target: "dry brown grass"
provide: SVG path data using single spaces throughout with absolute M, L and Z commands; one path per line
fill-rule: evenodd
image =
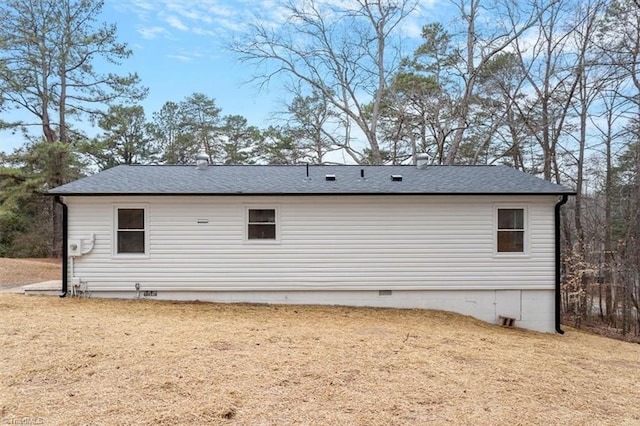
M 15 287 L 28 284 L 46 281 L 61 279 L 61 259 L 24 259 L 0 258 L 0 289 Z
M 1 342 L 0 397 L 3 421 L 24 417 L 39 418 L 49 424 L 336 424 L 365 424 L 369 425 L 445 423 L 465 424 L 640 424 L 640 346 L 570 330 L 564 337 L 493 326 L 455 314 L 418 310 L 367 309 L 340 307 L 276 306 L 57 298 L 0 294 Z

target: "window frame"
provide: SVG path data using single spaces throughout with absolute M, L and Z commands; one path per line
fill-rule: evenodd
M 281 243 L 280 236 L 281 223 L 279 214 L 280 208 L 276 205 L 269 204 L 267 205 L 244 205 L 243 232 L 243 240 L 245 244 L 272 245 Z M 249 226 L 252 224 L 249 222 L 250 210 L 274 210 L 274 215 L 275 235 L 275 239 L 253 239 L 249 238 Z
M 113 230 L 112 257 L 121 259 L 124 258 L 149 258 L 149 208 L 147 204 L 115 204 L 113 207 Z M 134 253 L 129 252 L 121 253 L 118 250 L 118 235 L 120 231 L 119 225 L 118 214 L 119 210 L 125 210 L 127 209 L 136 209 L 143 210 L 144 214 L 144 229 L 142 230 L 144 233 L 144 252 Z
M 528 206 L 523 204 L 500 204 L 494 206 L 493 246 L 494 256 L 499 257 L 530 257 L 530 240 L 529 211 Z M 519 252 L 504 252 L 498 251 L 498 237 L 501 230 L 499 227 L 499 210 L 523 210 L 523 225 L 522 229 L 505 229 L 501 231 L 523 231 L 523 251 Z

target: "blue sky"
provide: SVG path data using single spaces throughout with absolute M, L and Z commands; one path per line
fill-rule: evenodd
M 273 112 L 282 109 L 278 101 L 285 99 L 286 95 L 276 83 L 261 91 L 253 84 L 246 84 L 253 72 L 245 65 L 238 64 L 235 57 L 225 49 L 225 41 L 242 31 L 244 25 L 251 20 L 258 18 L 276 26 L 285 16 L 275 0 L 106 0 L 99 21 L 118 24 L 118 41 L 126 42 L 133 52 L 132 56 L 114 71 L 120 73 L 137 72 L 144 86 L 149 88 L 149 96 L 142 103 L 148 118 L 167 101 L 180 101 L 194 92 L 201 92 L 214 98 L 223 115 L 236 114 L 245 116 L 251 125 L 266 127 Z M 402 29 L 404 35 L 418 42 L 421 27 L 434 19 L 438 11 L 437 0 L 420 0 L 420 6 L 410 18 L 406 20 Z M 22 135 L 13 135 L 9 132 L 0 132 L 0 151 L 9 152 L 23 144 Z M 347 0 L 316 0 L 325 3 L 335 2 L 339 4 Z

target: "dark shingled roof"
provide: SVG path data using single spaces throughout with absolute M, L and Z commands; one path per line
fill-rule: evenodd
M 240 166 L 213 165 L 199 171 L 195 166 L 135 166 L 119 166 L 50 190 L 49 194 L 58 195 L 229 195 L 239 194 L 262 195 L 293 194 L 297 195 L 340 194 L 575 194 L 570 189 L 504 166 L 428 166 L 420 170 L 415 166 L 358 166 L 354 165 L 310 166 L 308 179 L 305 165 L 287 166 L 266 166 L 262 165 Z M 328 181 L 325 175 L 334 175 L 336 180 Z M 402 176 L 402 181 L 392 179 L 392 175 Z M 365 178 L 361 178 L 362 170 Z

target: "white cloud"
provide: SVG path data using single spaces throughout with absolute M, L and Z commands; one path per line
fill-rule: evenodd
M 212 30 L 208 30 L 200 27 L 194 27 L 192 30 L 194 34 L 204 36 L 209 36 L 214 37 L 218 34 L 216 32 Z
M 424 25 L 424 22 L 413 19 L 414 20 L 406 20 L 401 27 L 402 32 L 405 37 L 414 38 L 420 38 L 422 35 L 422 29 Z
M 145 39 L 150 40 L 155 39 L 161 36 L 167 36 L 171 33 L 163 27 L 157 26 L 151 27 L 138 27 L 137 32 Z
M 195 47 L 195 48 L 190 47 L 188 48 L 181 48 L 177 49 L 174 53 L 169 53 L 166 55 L 167 57 L 184 63 L 198 60 L 209 56 L 205 51 L 205 53 L 199 48 Z
M 171 26 L 171 27 L 181 31 L 188 31 L 189 27 L 182 22 L 178 17 L 174 16 L 166 16 L 162 19 L 167 23 Z
M 184 32 L 189 32 L 199 36 L 212 37 L 219 37 L 238 30 L 248 21 L 249 17 L 254 11 L 261 10 L 269 14 L 273 13 L 273 5 L 269 1 L 259 2 L 252 0 L 248 2 L 241 0 L 230 2 L 222 0 L 191 0 L 187 1 L 181 0 L 128 0 L 124 3 L 116 3 L 118 9 L 124 10 L 137 16 L 139 20 L 147 24 L 145 28 L 138 31 L 144 38 L 151 39 L 157 37 L 162 33 L 158 27 L 154 27 L 149 24 L 159 22 L 166 23 L 168 29 L 173 29 Z
M 207 12 L 212 15 L 223 17 L 227 17 L 228 18 L 237 15 L 237 10 L 231 7 L 225 5 L 213 4 L 207 8 Z
M 183 5 L 176 6 L 171 4 L 168 8 L 170 11 L 176 13 L 182 17 L 188 19 L 186 20 L 191 20 L 196 21 L 200 20 L 202 16 L 199 10 L 185 10 Z
M 288 11 L 281 6 L 279 0 L 237 0 L 233 1 L 217 0 L 131 0 L 127 7 L 130 11 L 138 16 L 140 20 L 149 24 L 154 21 L 166 23 L 168 29 L 172 29 L 193 34 L 197 36 L 211 38 L 227 38 L 233 33 L 241 32 L 249 22 L 257 20 L 266 26 L 272 28 L 277 27 L 288 20 Z M 417 0 L 416 10 L 401 25 L 399 29 L 404 37 L 419 38 L 422 26 L 433 12 L 433 8 L 445 0 Z M 342 8 L 350 4 L 356 5 L 355 0 L 316 0 L 317 6 L 328 13 L 334 8 Z M 138 31 L 147 39 L 165 35 L 159 28 L 151 27 L 144 31 Z
M 441 0 L 418 0 L 418 4 L 420 8 L 421 7 L 431 8 L 437 5 L 442 5 L 442 7 L 446 7 L 450 4 L 446 2 Z
M 190 62 L 193 58 L 190 57 L 185 55 L 170 54 L 166 56 L 169 58 L 174 59 L 175 59 L 181 62 Z
M 153 3 L 145 0 L 133 0 L 132 2 L 134 6 L 139 7 L 137 8 L 143 9 L 148 11 L 152 11 L 154 8 Z
M 128 14 L 132 14 L 138 17 L 142 21 L 146 22 L 153 18 L 153 15 L 155 3 L 145 0 L 132 0 L 123 2 L 117 1 L 112 3 L 113 7 L 117 10 Z

